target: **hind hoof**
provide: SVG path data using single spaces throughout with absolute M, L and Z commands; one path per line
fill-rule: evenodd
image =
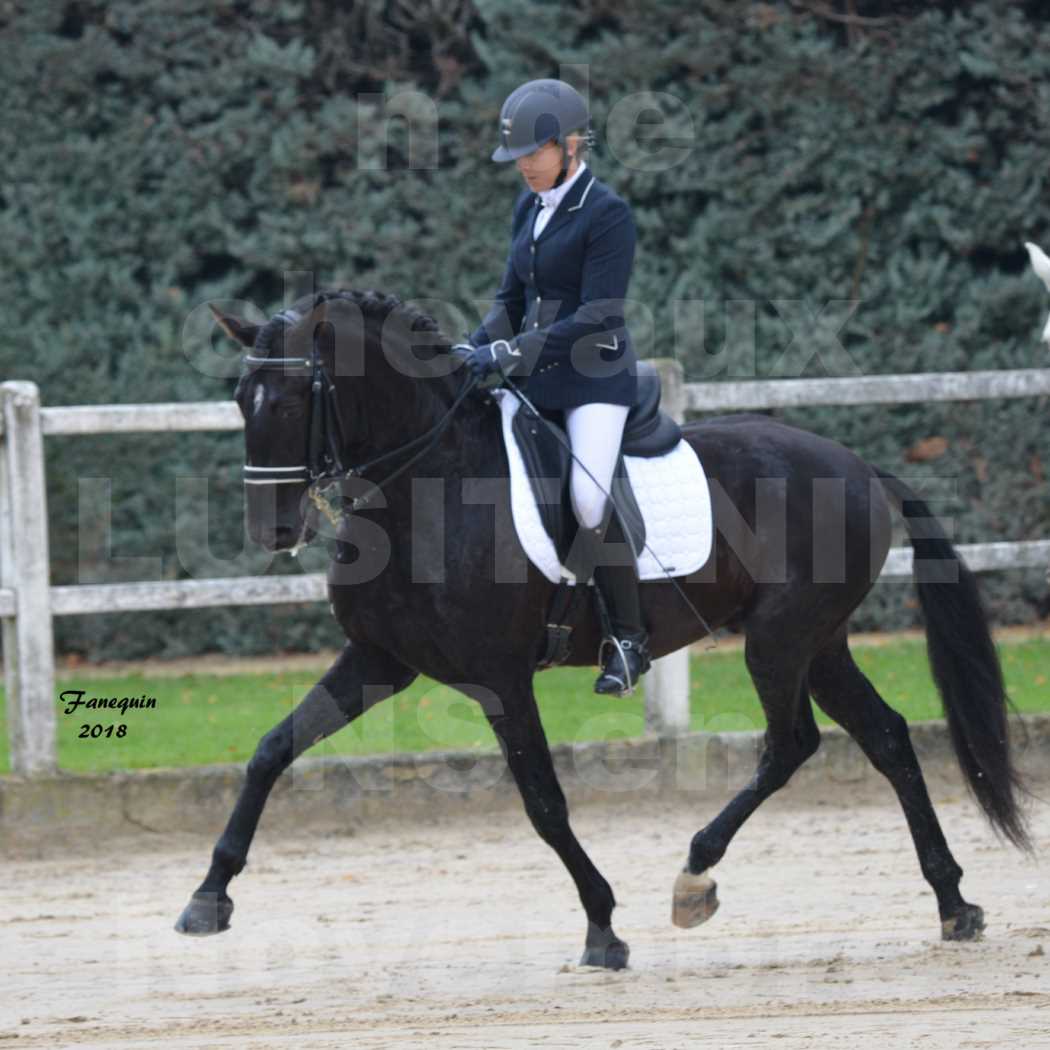
M 586 947 L 579 965 L 601 967 L 613 970 L 621 970 L 627 968 L 629 956 L 629 949 L 626 943 L 617 939 L 607 946 L 599 947 Z
M 942 921 L 942 939 L 948 941 L 970 941 L 980 939 L 985 926 L 983 911 L 980 907 L 974 905 L 966 904 L 956 915 Z
M 612 970 L 621 970 L 627 968 L 629 955 L 628 945 L 614 934 L 611 928 L 604 930 L 590 923 L 584 952 L 578 965 L 601 967 Z
M 220 897 L 215 893 L 195 893 L 175 924 L 174 928 L 177 932 L 190 936 L 206 936 L 223 932 L 230 928 L 230 920 L 233 910 L 233 901 L 227 896 Z
M 693 928 L 705 922 L 713 916 L 719 907 L 719 901 L 717 897 L 717 885 L 711 877 L 705 874 L 695 875 L 683 870 L 675 881 L 673 893 L 672 920 L 673 924 L 682 928 Z

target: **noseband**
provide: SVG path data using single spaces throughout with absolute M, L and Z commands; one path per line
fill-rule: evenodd
M 350 500 L 350 510 L 355 511 L 367 505 L 380 490 L 426 455 L 437 443 L 456 410 L 478 382 L 469 375 L 449 409 L 434 426 L 418 437 L 360 464 L 346 467 L 343 460 L 346 433 L 341 414 L 336 386 L 322 364 L 316 329 L 310 357 L 262 357 L 246 354 L 242 360 L 250 367 L 264 369 L 281 369 L 287 374 L 311 375 L 311 386 L 306 463 L 298 466 L 266 467 L 244 466 L 244 485 L 307 484 L 308 488 L 322 487 L 358 476 L 381 462 L 425 445 L 416 454 L 362 495 Z M 302 315 L 291 308 L 276 315 L 292 325 L 302 320 Z M 315 308 L 332 296 L 328 293 L 320 293 L 315 300 Z

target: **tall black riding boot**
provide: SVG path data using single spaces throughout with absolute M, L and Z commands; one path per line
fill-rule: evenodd
M 638 588 L 639 584 L 635 561 L 617 515 L 612 514 L 605 533 L 606 563 L 613 560 L 614 564 L 600 563 L 595 566 L 593 576 L 609 612 L 613 636 L 603 640 L 599 658 L 603 668 L 594 686 L 595 693 L 622 696 L 630 694 L 640 678 L 650 667 L 647 633 L 642 620 Z M 619 551 L 622 556 L 614 558 L 607 557 L 610 551 Z

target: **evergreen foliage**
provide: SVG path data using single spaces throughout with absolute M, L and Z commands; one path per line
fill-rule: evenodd
M 238 356 L 217 334 L 203 341 L 202 303 L 215 300 L 261 319 L 316 285 L 380 289 L 429 308 L 451 335 L 472 327 L 502 270 L 517 172 L 489 161 L 500 102 L 520 81 L 562 75 L 589 94 L 601 145 L 589 163 L 632 204 L 639 230 L 631 323 L 644 354 L 681 356 L 690 379 L 1031 367 L 1050 365 L 1038 337 L 1049 304 L 1027 265 L 1022 240 L 1050 243 L 1050 23 L 1043 3 L 729 2 L 718 0 L 584 0 L 572 6 L 532 0 L 371 0 L 355 4 L 324 0 L 114 0 L 110 3 L 0 0 L 0 54 L 5 76 L 0 150 L 0 376 L 37 381 L 46 405 L 229 399 Z M 112 478 L 113 557 L 151 557 L 153 578 L 300 569 L 241 545 L 240 434 L 47 439 L 53 582 L 142 577 L 142 567 L 96 558 L 77 526 L 79 500 L 99 497 L 97 477 Z M 840 440 L 882 467 L 929 487 L 959 542 L 1050 537 L 1050 446 L 1044 397 L 1027 400 L 791 411 L 782 417 Z M 112 658 L 221 649 L 238 653 L 339 644 L 338 630 L 323 605 L 68 618 L 57 621 L 59 649 Z M 985 576 L 984 595 L 1000 622 L 1026 621 L 1049 612 L 1042 572 Z M 858 626 L 904 626 L 917 616 L 911 584 L 879 585 L 856 619 Z M 210 549 L 175 551 L 176 481 L 199 495 L 179 499 L 179 519 L 200 522 L 207 487 Z M 754 353 L 736 325 L 726 347 L 727 302 L 754 302 Z M 823 311 L 846 351 L 813 354 L 812 322 Z M 321 569 L 320 551 L 303 559 L 308 570 Z

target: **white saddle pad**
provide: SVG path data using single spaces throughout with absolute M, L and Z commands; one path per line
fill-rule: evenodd
M 709 488 L 701 463 L 690 445 L 682 439 L 669 453 L 653 458 L 626 456 L 625 463 L 631 485 L 646 526 L 646 545 L 639 558 L 639 579 L 644 580 L 665 579 L 664 567 L 674 576 L 688 575 L 705 565 L 711 553 L 713 526 Z M 560 564 L 554 544 L 544 527 L 512 428 L 512 421 L 521 404 L 508 390 L 496 390 L 491 392 L 500 402 L 503 435 L 510 467 L 512 513 L 518 537 L 530 561 L 552 582 L 574 577 Z

